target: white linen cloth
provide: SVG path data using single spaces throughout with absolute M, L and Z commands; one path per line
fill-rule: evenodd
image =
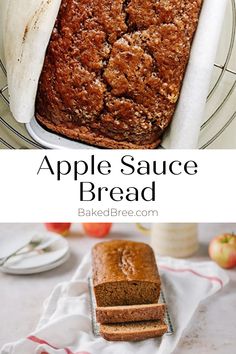
M 88 277 L 90 273 L 90 267 L 91 263 L 90 254 L 87 254 L 83 259 L 74 277 L 68 282 L 62 283 L 57 286 L 45 303 L 43 313 L 35 331 L 26 338 L 10 344 L 6 344 L 1 350 L 0 354 L 95 354 L 99 353 L 110 354 L 127 354 L 131 353 L 140 354 L 150 353 L 163 354 L 168 354 L 172 352 L 176 346 L 183 332 L 197 308 L 200 302 L 216 292 L 226 285 L 228 281 L 228 277 L 225 271 L 212 262 L 193 262 L 186 260 L 180 260 L 164 257 L 159 257 L 158 262 L 163 284 L 163 288 L 172 322 L 174 329 L 174 334 L 170 336 L 166 335 L 159 339 L 151 339 L 140 342 L 109 342 L 100 337 L 95 337 L 92 332 L 90 309 L 90 299 L 88 287 Z

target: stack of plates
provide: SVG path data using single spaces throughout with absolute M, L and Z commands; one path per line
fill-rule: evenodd
M 15 252 L 20 248 L 22 249 L 15 255 L 6 260 L 0 268 L 2 272 L 13 274 L 33 274 L 53 269 L 64 263 L 69 257 L 69 246 L 67 240 L 58 234 L 51 232 L 41 232 L 36 235 L 32 234 L 29 240 L 29 234 L 27 237 L 21 237 L 19 241 L 19 235 L 12 236 L 10 243 L 8 237 L 1 237 L 1 249 L 4 250 L 4 254 L 0 251 L 0 261 L 11 254 Z M 29 252 L 29 247 L 27 244 L 31 241 L 36 241 L 39 245 L 35 249 Z M 12 245 L 14 242 L 14 238 L 17 238 L 17 249 L 12 250 Z

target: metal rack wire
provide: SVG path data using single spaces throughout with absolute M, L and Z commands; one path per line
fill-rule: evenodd
M 214 68 L 212 83 L 207 100 L 205 118 L 201 127 L 200 140 L 200 148 L 204 149 L 210 146 L 215 140 L 219 138 L 222 134 L 230 125 L 236 117 L 236 56 L 236 0 L 229 0 L 230 13 L 226 20 L 231 22 L 225 33 L 222 41 L 224 44 L 223 54 L 218 54 Z M 35 148 L 39 149 L 43 147 L 31 138 L 27 132 L 23 124 L 16 123 L 10 113 L 7 87 L 6 70 L 0 57 L 0 146 L 1 147 L 10 149 L 25 148 Z M 210 136 L 204 142 L 204 134 L 208 129 L 212 129 Z M 213 128 L 216 122 L 218 127 L 215 132 Z M 4 136 L 1 132 L 4 131 Z M 222 117 L 224 118 L 222 122 Z

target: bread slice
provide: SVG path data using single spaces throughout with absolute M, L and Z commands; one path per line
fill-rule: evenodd
M 156 263 L 155 257 L 152 249 L 148 244 L 124 240 L 115 240 L 96 244 L 93 248 L 92 254 L 93 272 L 93 282 L 96 301 L 98 307 L 148 304 L 158 303 L 160 292 L 160 286 L 161 282 Z
M 128 323 L 114 324 L 106 324 L 100 325 L 100 335 L 105 339 L 109 341 L 139 341 L 151 338 L 159 337 L 167 332 L 167 325 L 161 319 L 156 321 L 145 321 Z
M 102 307 L 96 307 L 96 321 L 102 324 L 117 323 L 131 322 L 140 321 L 145 321 L 163 319 L 165 313 L 166 305 L 164 304 L 155 304 L 133 305 L 124 306 Z

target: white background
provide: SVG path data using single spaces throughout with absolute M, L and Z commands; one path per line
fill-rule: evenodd
M 89 161 L 93 150 L 35 151 L 6 150 L 1 152 L 0 169 L 0 222 L 34 222 L 57 221 L 82 222 L 86 221 L 147 222 L 231 222 L 235 221 L 236 215 L 235 201 L 236 197 L 236 171 L 235 152 L 228 150 L 210 150 L 206 151 L 192 150 L 146 151 L 96 150 L 96 161 L 109 160 L 112 165 L 112 173 L 106 177 L 98 174 L 94 176 L 88 175 L 80 177 L 80 181 L 91 181 L 97 185 L 110 187 L 119 186 L 123 188 L 134 186 L 139 188 L 149 185 L 156 179 L 157 189 L 156 202 L 130 202 L 126 201 L 118 202 L 112 202 L 108 196 L 104 198 L 102 202 L 79 202 L 79 181 L 74 181 L 72 176 L 68 176 L 59 181 L 46 171 L 37 176 L 37 172 L 44 157 L 46 154 L 53 166 L 59 160 L 67 160 L 71 162 L 83 159 Z M 181 161 L 194 160 L 198 163 L 198 174 L 194 176 L 183 175 L 177 176 L 170 175 L 164 176 L 141 176 L 137 175 L 125 176 L 120 173 L 120 158 L 126 154 L 132 155 L 137 162 L 142 159 L 147 160 L 151 163 L 154 159 L 162 163 L 162 160 L 172 161 L 176 159 Z M 151 209 L 158 209 L 159 216 L 127 217 L 112 218 L 106 216 L 82 218 L 77 216 L 78 208 L 95 209 L 105 209 L 113 207 L 132 210 Z

